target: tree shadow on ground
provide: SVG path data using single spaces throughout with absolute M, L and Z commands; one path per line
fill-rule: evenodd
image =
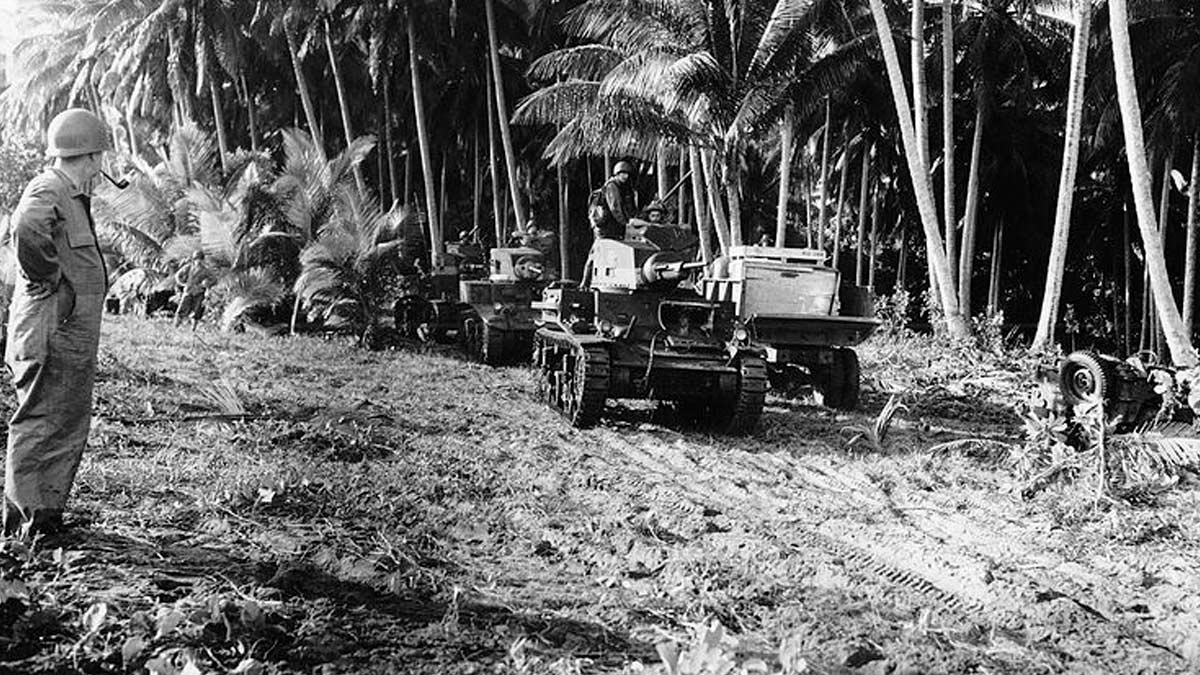
M 72 594 L 93 601 L 104 601 L 128 613 L 184 604 L 202 604 L 218 594 L 281 600 L 277 655 L 291 667 L 307 669 L 329 662 L 364 659 L 363 650 L 376 649 L 386 645 L 363 643 L 361 631 L 389 635 L 453 625 L 455 637 L 438 630 L 425 632 L 424 641 L 453 640 L 458 646 L 442 645 L 450 651 L 459 650 L 464 639 L 471 640 L 470 651 L 479 660 L 505 659 L 513 640 L 524 638 L 546 653 L 567 656 L 582 654 L 612 658 L 653 658 L 654 646 L 596 622 L 562 616 L 548 608 L 531 605 L 518 607 L 485 602 L 454 591 L 448 592 L 429 588 L 392 591 L 355 580 L 341 578 L 301 555 L 260 560 L 235 544 L 200 543 L 196 537 L 174 529 L 150 532 L 145 539 L 88 525 L 36 541 L 34 550 L 53 551 L 60 547 L 78 564 L 61 575 L 60 582 L 70 583 Z M 350 638 L 331 641 L 320 635 L 302 635 L 296 632 L 296 616 L 315 606 L 335 609 L 337 616 L 355 616 L 359 627 Z M 507 642 L 493 639 L 498 632 L 508 636 Z M 492 636 L 481 640 L 471 636 Z

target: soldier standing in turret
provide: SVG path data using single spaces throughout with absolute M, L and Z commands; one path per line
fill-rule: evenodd
M 633 180 L 634 168 L 631 162 L 621 160 L 614 165 L 611 176 L 602 187 L 594 191 L 589 199 L 589 220 L 596 238 L 608 238 L 619 239 L 623 237 L 630 220 L 635 214 L 634 191 Z
M 89 432 L 102 310 L 108 280 L 91 213 L 91 189 L 101 170 L 103 153 L 113 147 L 109 126 L 85 109 L 70 109 L 55 116 L 47 131 L 48 154 L 54 163 L 28 184 L 12 218 L 11 233 L 17 268 L 5 354 L 17 393 L 17 407 L 9 423 L 6 466 L 3 529 L 7 535 L 22 531 L 52 533 L 61 528 L 64 510 Z

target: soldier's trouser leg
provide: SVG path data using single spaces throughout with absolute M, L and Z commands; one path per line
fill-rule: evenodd
M 30 300 L 22 294 L 15 298 L 6 359 L 16 388 L 18 406 L 10 421 L 5 478 L 5 530 L 14 531 L 14 520 L 52 527 L 60 521 L 90 429 L 97 346 L 104 298 L 103 294 L 75 295 L 69 288 L 61 288 L 55 295 L 43 300 Z

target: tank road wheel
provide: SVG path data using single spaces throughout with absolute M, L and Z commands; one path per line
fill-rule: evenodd
M 739 372 L 737 391 L 731 392 L 713 405 L 713 418 L 717 429 L 725 433 L 740 435 L 753 432 L 760 419 L 768 386 L 768 376 L 765 362 L 757 356 L 743 355 L 737 361 Z
M 581 345 L 572 345 L 570 354 L 561 360 L 559 374 L 561 385 L 558 409 L 574 427 L 583 428 L 593 426 L 598 420 L 605 407 L 609 384 L 609 357 L 606 349 L 602 347 L 585 347 Z
M 1095 353 L 1088 351 L 1077 351 L 1068 355 L 1061 366 L 1059 374 L 1059 385 L 1064 401 L 1069 407 L 1083 403 L 1102 402 L 1113 389 L 1115 373 L 1113 367 L 1098 357 Z
M 829 374 L 823 391 L 825 406 L 842 410 L 855 410 L 858 406 L 860 395 L 860 381 L 861 373 L 856 351 L 846 348 L 835 348 L 833 352 L 833 362 L 829 369 Z
M 481 321 L 479 327 L 480 361 L 490 366 L 496 366 L 506 362 L 507 353 L 505 347 L 505 332 L 492 327 L 486 322 Z

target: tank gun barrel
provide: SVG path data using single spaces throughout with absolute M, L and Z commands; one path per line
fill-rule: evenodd
M 645 283 L 652 284 L 662 281 L 677 281 L 682 279 L 693 270 L 701 269 L 706 265 L 702 262 L 686 262 L 682 261 L 666 262 L 659 262 L 652 259 L 643 267 L 642 276 Z

